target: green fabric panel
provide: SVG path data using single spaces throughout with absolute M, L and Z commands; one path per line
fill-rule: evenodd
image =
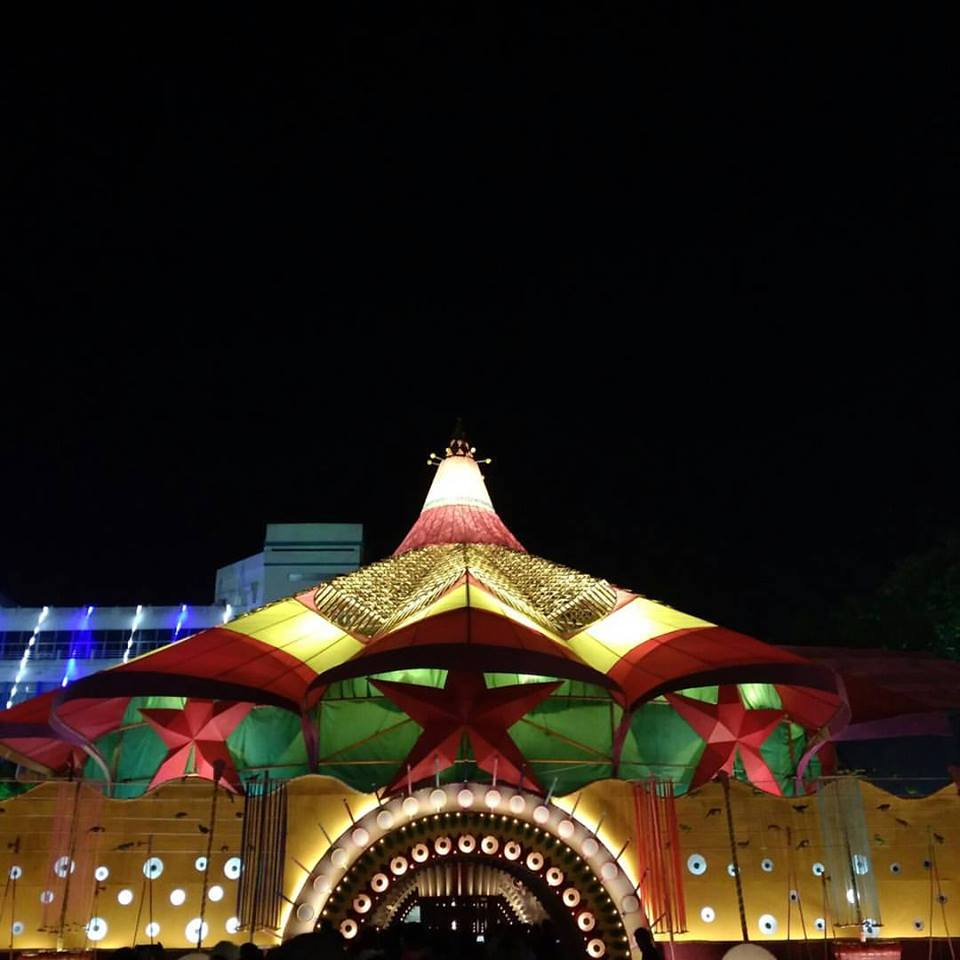
M 361 700 L 321 701 L 318 710 L 318 746 L 320 761 L 318 773 L 336 777 L 357 789 L 370 790 L 373 785 L 383 785 L 392 779 L 419 736 L 421 728 L 392 703 L 382 697 Z
M 782 709 L 782 701 L 779 694 L 774 685 L 765 683 L 750 683 L 746 684 L 739 684 L 738 688 L 743 702 L 748 709 Z
M 96 740 L 96 745 L 113 772 L 114 788 L 113 796 L 121 798 L 132 798 L 142 795 L 146 790 L 154 774 L 167 753 L 167 749 L 160 737 L 145 723 L 141 726 L 108 734 Z M 92 760 L 88 760 L 83 772 L 95 780 L 102 780 L 102 773 Z
M 685 696 L 691 699 L 709 703 L 716 704 L 718 700 L 718 687 L 716 685 L 702 687 L 688 688 L 676 691 L 680 695 Z
M 673 781 L 677 793 L 685 793 L 704 748 L 703 742 L 686 722 L 666 702 L 654 702 L 645 704 L 635 711 L 623 745 L 619 770 L 620 777 L 631 780 L 652 777 Z
M 296 777 L 308 772 L 308 762 L 299 717 L 283 709 L 272 707 L 261 707 L 251 710 L 227 739 L 227 744 L 238 772 L 253 774 L 268 768 L 272 777 Z
M 139 711 L 141 707 L 153 709 L 159 708 L 170 709 L 182 709 L 187 698 L 183 697 L 161 696 L 154 696 L 150 697 L 135 697 L 131 698 L 126 708 L 122 721 L 123 725 L 135 724 L 143 722 L 143 718 Z

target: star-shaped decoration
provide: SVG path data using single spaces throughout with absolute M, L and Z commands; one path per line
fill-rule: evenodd
M 421 685 L 375 680 L 373 685 L 422 727 L 423 731 L 389 789 L 393 790 L 406 782 L 408 766 L 410 782 L 419 782 L 434 774 L 436 769 L 446 769 L 455 763 L 463 735 L 469 739 L 477 766 L 507 782 L 519 783 L 525 760 L 507 730 L 561 685 L 560 681 L 487 688 L 482 674 L 450 669 L 443 689 Z M 537 788 L 536 780 L 528 773 L 524 773 L 525 780 Z
M 199 777 L 222 782 L 232 791 L 241 792 L 241 782 L 229 754 L 225 741 L 253 706 L 248 703 L 226 703 L 207 700 L 188 700 L 182 710 L 159 708 L 140 709 L 140 713 L 167 746 L 168 752 L 155 774 L 148 789 L 152 789 L 165 782 L 185 776 L 190 757 L 193 752 L 195 772 Z
M 761 789 L 779 795 L 783 794 L 780 786 L 761 754 L 760 747 L 784 718 L 783 710 L 772 709 L 747 709 L 742 702 L 737 685 L 721 685 L 718 689 L 718 702 L 713 704 L 670 693 L 665 695 L 672 706 L 705 742 L 705 748 L 691 782 L 691 789 L 700 786 L 721 772 L 732 775 L 735 760 L 738 752 L 749 780 Z

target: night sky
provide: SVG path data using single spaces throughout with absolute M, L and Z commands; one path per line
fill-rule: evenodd
M 931 10 L 898 10 L 899 21 L 842 8 L 794 16 L 765 6 L 697 10 L 676 5 L 476 5 L 343 5 L 327 20 L 240 4 L 146 14 L 99 8 L 25 32 L 18 54 L 3 60 L 3 283 L 0 596 L 24 604 L 209 602 L 216 567 L 259 550 L 267 521 L 363 521 L 369 560 L 391 552 L 415 518 L 431 477 L 425 454 L 442 448 L 458 415 L 482 454 L 494 457 L 487 482 L 502 517 L 528 549 L 771 641 L 815 642 L 827 610 L 877 587 L 900 560 L 960 529 L 955 358 L 958 160 L 954 26 Z

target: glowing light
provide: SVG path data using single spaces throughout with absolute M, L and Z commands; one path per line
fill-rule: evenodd
M 577 924 L 580 930 L 584 932 L 589 932 L 595 927 L 596 921 L 595 916 L 590 911 L 584 911 L 577 916 Z
M 564 905 L 570 908 L 573 908 L 579 905 L 581 898 L 579 891 L 576 888 L 570 887 L 563 891 L 562 898 Z
M 133 902 L 134 896 L 133 891 L 127 888 L 124 888 L 119 891 L 117 895 L 117 900 L 119 904 L 125 906 L 130 904 Z
M 31 654 L 32 649 L 36 642 L 36 638 L 44 621 L 46 620 L 49 613 L 49 606 L 44 606 L 39 615 L 31 636 L 24 649 L 9 697 L 6 703 L 6 708 L 10 709 L 15 701 L 20 683 L 24 676 Z
M 169 897 L 171 905 L 180 906 L 186 901 L 186 892 L 180 888 L 175 888 L 170 893 Z
M 376 873 L 371 880 L 371 888 L 378 894 L 386 891 L 390 882 L 386 874 L 380 873 Z
M 226 933 L 233 935 L 239 931 L 240 927 L 240 922 L 238 917 L 230 917 L 225 924 Z
M 160 932 L 160 925 L 156 921 L 148 923 L 145 927 L 145 933 L 147 937 L 154 938 L 158 936 Z
M 218 902 L 224 898 L 224 891 L 222 887 L 218 885 L 212 885 L 208 891 L 208 899 L 213 902 Z
M 235 880 L 239 878 L 242 868 L 242 864 L 240 858 L 236 857 L 230 857 L 224 865 L 224 874 L 228 880 Z
M 137 631 L 142 618 L 143 608 L 143 604 L 138 604 L 132 621 L 131 632 L 128 638 L 127 645 L 123 655 L 123 664 L 128 662 Z
M 164 867 L 163 861 L 157 857 L 151 857 L 143 864 L 143 873 L 146 878 L 152 880 L 159 878 L 163 871 Z
M 188 609 L 187 604 L 182 604 L 180 609 L 173 636 L 174 642 L 178 637 L 187 615 Z
M 91 917 L 85 927 L 87 938 L 92 941 L 97 942 L 102 940 L 106 937 L 108 930 L 108 926 L 106 922 L 103 918 L 95 917 Z
M 54 871 L 58 877 L 65 878 L 75 870 L 75 862 L 67 856 L 61 856 L 54 864 Z
M 231 603 L 226 603 L 225 605 L 222 622 L 225 624 L 232 618 L 233 614 L 233 609 Z

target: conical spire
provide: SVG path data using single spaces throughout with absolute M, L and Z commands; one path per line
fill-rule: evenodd
M 462 424 L 458 419 L 443 459 L 432 453 L 428 462 L 437 464 L 437 471 L 418 519 L 395 552 L 394 556 L 424 546 L 457 543 L 473 543 L 496 544 L 513 550 L 525 552 L 523 547 L 503 523 L 493 507 L 475 456 L 476 451 L 467 440 Z

